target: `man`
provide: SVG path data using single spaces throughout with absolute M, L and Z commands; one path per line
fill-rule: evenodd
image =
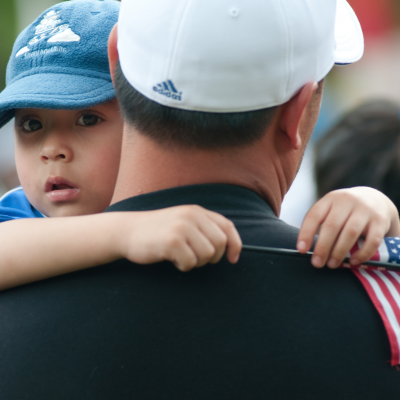
M 383 326 L 364 289 L 350 271 L 313 270 L 307 260 L 245 253 L 234 267 L 225 262 L 183 274 L 167 263 L 141 267 L 123 261 L 3 293 L 0 307 L 3 323 L 0 333 L 2 352 L 0 398 L 5 399 L 37 398 L 44 399 L 310 399 L 396 399 L 400 388 L 399 373 L 384 363 L 391 353 Z M 122 2 L 117 56 L 116 29 L 110 39 L 110 63 L 125 123 L 120 173 L 110 211 L 146 210 L 193 203 L 218 211 L 234 221 L 245 244 L 295 248 L 298 231 L 277 219 L 282 198 L 293 180 L 318 115 L 323 79 L 335 62 L 348 63 L 361 57 L 360 33 L 347 3 L 339 0 L 337 25 L 342 27 L 344 48 L 335 36 L 336 1 L 261 0 L 228 2 L 211 0 L 135 0 Z

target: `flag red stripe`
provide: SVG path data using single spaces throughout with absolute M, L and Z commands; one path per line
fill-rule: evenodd
M 370 260 L 375 261 L 380 261 L 380 256 L 379 251 L 376 251 L 372 257 L 371 256 Z
M 364 240 L 358 240 L 350 251 L 350 255 L 354 254 L 357 250 L 361 249 L 363 244 L 364 244 Z M 370 259 L 371 260 L 376 261 L 380 261 L 380 259 L 379 248 L 373 255 Z
M 400 310 L 399 306 L 396 301 L 393 297 L 387 285 L 384 281 L 380 276 L 376 275 L 372 271 L 368 271 L 369 275 L 374 277 L 380 287 L 382 292 L 389 303 L 399 325 L 400 323 Z M 399 339 L 391 323 L 391 329 L 394 333 L 396 342 L 396 346 L 393 346 L 392 355 L 392 359 L 391 363 L 394 365 L 400 364 L 400 358 Z M 389 279 L 387 272 L 379 272 Z
M 382 274 L 386 276 L 386 277 L 393 285 L 399 295 L 400 295 L 400 284 L 392 275 L 389 271 L 381 271 Z M 399 312 L 399 316 L 400 314 L 400 304 L 397 304 L 399 303 L 395 301 L 396 308 Z M 396 272 L 392 272 L 395 274 L 399 276 L 400 275 Z M 399 321 L 399 318 L 398 319 Z
M 361 282 L 369 295 L 374 305 L 381 317 L 388 335 L 391 349 L 391 365 L 394 366 L 400 364 L 400 355 L 399 342 L 395 330 L 390 321 L 387 314 L 391 310 L 385 310 L 385 306 L 381 302 L 371 284 L 366 277 L 362 275 L 359 269 L 352 269 L 355 274 Z M 377 283 L 387 301 L 389 306 L 395 315 L 398 323 L 400 322 L 400 310 L 397 304 L 394 300 L 385 283 L 381 279 L 380 277 L 367 270 L 362 271 Z
M 380 277 L 376 275 L 375 276 L 369 271 L 368 270 L 369 275 L 373 277 L 377 282 L 386 298 L 390 304 L 392 308 L 397 320 L 400 326 L 400 310 L 399 306 L 396 301 L 393 297 L 386 283 Z M 390 280 L 389 276 L 388 276 L 387 272 L 381 271 L 380 271 L 386 278 Z

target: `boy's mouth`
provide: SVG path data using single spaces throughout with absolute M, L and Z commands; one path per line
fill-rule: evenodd
M 79 194 L 80 190 L 72 183 L 68 181 L 61 177 L 51 177 L 46 180 L 45 186 L 45 192 L 49 200 L 53 202 L 63 202 L 75 199 Z
M 67 184 L 63 184 L 57 185 L 58 184 L 53 184 L 52 191 L 58 190 L 73 189 L 74 189 L 73 187 Z

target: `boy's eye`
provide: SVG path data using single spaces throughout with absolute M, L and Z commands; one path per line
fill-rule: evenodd
M 100 119 L 101 118 L 95 115 L 91 115 L 87 114 L 88 115 L 81 115 L 83 116 L 79 117 L 78 122 L 77 120 L 78 125 L 87 126 L 93 126 L 99 123 Z
M 40 121 L 33 119 L 32 119 L 25 121 L 22 125 L 24 129 L 29 132 L 33 132 L 42 129 L 42 124 Z

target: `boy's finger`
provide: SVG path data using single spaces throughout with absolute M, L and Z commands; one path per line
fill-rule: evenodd
M 314 249 L 314 254 L 311 261 L 314 267 L 320 268 L 324 266 L 327 262 L 336 241 L 350 214 L 352 210 L 344 206 L 339 208 L 334 206 L 330 211 L 324 222 L 322 223 L 318 239 Z
M 344 259 L 350 251 L 354 246 L 357 241 L 362 234 L 369 220 L 368 215 L 361 213 L 357 213 L 350 216 L 346 222 L 337 239 L 334 245 L 328 258 L 327 265 L 330 268 L 336 268 L 340 266 Z
M 363 244 L 362 248 L 353 253 L 350 259 L 350 263 L 353 265 L 357 265 L 361 264 L 366 261 L 371 259 L 371 258 L 375 253 L 378 249 L 379 246 L 382 242 L 385 235 L 385 229 L 378 223 L 372 223 L 368 230 L 365 240 L 364 244 Z
M 226 256 L 228 260 L 231 264 L 234 264 L 238 262 L 242 248 L 242 242 L 240 237 L 237 233 L 237 235 L 234 235 L 234 240 L 229 240 L 228 238 L 228 242 L 226 250 Z
M 214 264 L 218 262 L 223 256 L 226 250 L 228 240 L 227 236 L 220 226 L 208 217 L 199 222 L 199 228 L 202 233 L 207 239 L 213 247 L 214 252 L 208 260 L 207 262 Z
M 327 216 L 331 208 L 331 202 L 323 200 L 316 203 L 310 210 L 306 215 L 302 224 L 298 237 L 297 244 L 297 248 L 299 252 L 304 253 L 310 250 L 319 227 L 324 220 Z
M 188 243 L 182 243 L 180 246 L 176 247 L 171 250 L 171 255 L 167 258 L 173 262 L 177 269 L 183 272 L 187 272 L 195 268 L 198 262 L 198 258 Z
M 208 263 L 213 259 L 217 252 L 222 254 L 220 256 L 221 258 L 225 250 L 225 246 L 221 246 L 220 245 L 218 249 L 210 240 L 209 236 L 211 236 L 213 240 L 216 240 L 216 236 L 215 232 L 209 233 L 213 230 L 208 223 L 208 227 L 204 228 L 209 231 L 205 234 L 200 227 L 195 226 L 186 234 L 187 242 L 195 254 L 197 258 L 197 262 L 195 266 L 199 267 L 203 266 Z
M 226 244 L 225 242 L 226 256 L 230 263 L 236 263 L 240 257 L 240 253 L 242 249 L 242 242 L 239 234 L 233 222 L 227 219 L 219 214 L 213 212 L 208 216 L 219 226 L 226 236 Z

